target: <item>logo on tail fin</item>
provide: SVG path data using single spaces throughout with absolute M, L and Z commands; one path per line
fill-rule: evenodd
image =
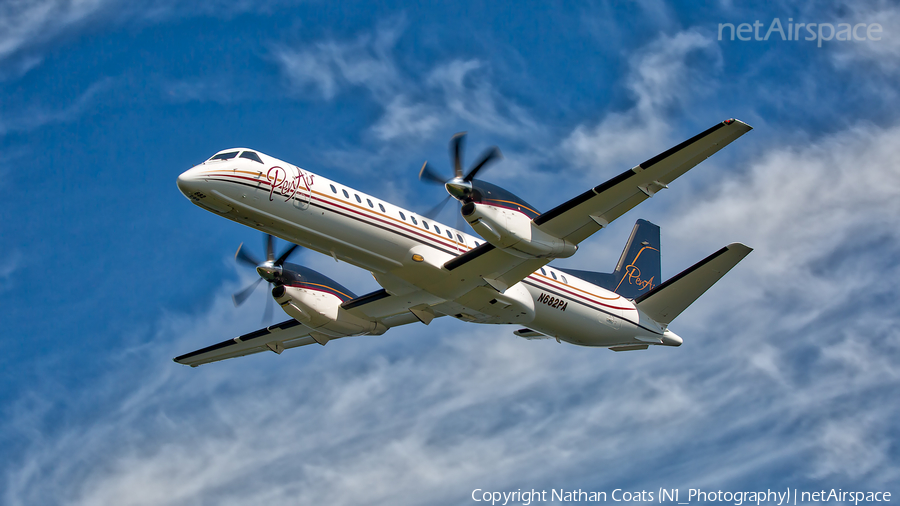
M 660 269 L 660 231 L 658 226 L 645 220 L 638 219 L 636 223 L 622 253 L 614 271 L 610 273 L 605 273 L 567 269 L 560 269 L 587 281 L 612 291 L 626 298 L 635 298 L 653 289 L 661 278 Z
M 635 286 L 638 292 L 648 291 L 657 285 L 655 283 L 656 275 L 651 275 L 648 280 L 641 277 L 641 270 L 638 266 L 637 263 L 642 253 L 646 250 L 654 251 L 659 255 L 659 249 L 651 247 L 645 241 L 635 257 L 629 265 L 625 266 L 625 271 L 614 291 L 619 293 L 623 282 Z

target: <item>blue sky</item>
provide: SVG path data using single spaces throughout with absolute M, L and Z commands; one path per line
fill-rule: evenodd
M 166 0 L 151 2 L 33 0 L 0 4 L 0 299 L 2 318 L 0 449 L 4 504 L 469 504 L 473 489 L 716 489 L 885 490 L 900 495 L 898 431 L 900 254 L 900 107 L 900 9 L 892 2 L 775 2 L 454 3 L 426 6 L 277 2 L 208 2 L 197 8 Z M 561 266 L 610 271 L 636 218 L 662 226 L 663 276 L 670 276 L 731 241 L 742 241 L 756 250 L 671 326 L 686 339 L 683 347 L 627 353 L 521 340 L 508 327 L 468 326 L 455 320 L 395 329 L 383 337 L 355 338 L 191 369 L 170 362 L 173 356 L 259 328 L 264 291 L 236 310 L 229 296 L 255 276 L 232 263 L 238 243 L 260 252 L 262 235 L 192 206 L 174 186 L 178 174 L 224 147 L 249 146 L 411 209 L 426 211 L 445 195 L 415 180 L 423 159 L 448 170 L 447 141 L 456 131 L 469 131 L 469 159 L 489 145 L 499 145 L 506 158 L 483 176 L 546 210 L 728 117 L 741 118 L 756 129 L 593 238 Z M 884 29 L 879 41 L 718 41 L 718 23 L 769 23 L 775 18 L 806 23 L 879 23 Z M 377 288 L 368 272 L 304 251 L 293 260 L 325 273 L 359 294 Z M 450 205 L 442 221 L 455 222 Z

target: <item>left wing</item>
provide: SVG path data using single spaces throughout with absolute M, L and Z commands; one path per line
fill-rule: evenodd
M 291 319 L 229 340 L 176 357 L 174 361 L 178 363 L 195 367 L 203 364 L 265 351 L 272 351 L 279 354 L 285 349 L 311 344 L 316 342 L 310 335 L 310 331 L 295 320 Z
M 575 244 L 579 243 L 646 199 L 707 158 L 750 130 L 750 126 L 736 119 L 728 119 L 590 190 L 535 218 L 534 222 L 542 231 Z
M 575 244 L 579 243 L 646 199 L 707 158 L 751 129 L 747 124 L 735 119 L 729 119 L 601 184 L 535 218 L 534 222 L 542 231 Z M 551 259 L 523 259 L 486 243 L 447 262 L 444 267 L 461 279 L 484 278 L 488 284 L 498 289 L 514 285 L 539 268 L 547 264 Z

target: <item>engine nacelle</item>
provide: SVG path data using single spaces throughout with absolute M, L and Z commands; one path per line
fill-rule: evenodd
M 551 236 L 538 228 L 528 216 L 515 210 L 484 204 L 469 202 L 462 206 L 462 213 L 467 222 L 487 241 L 496 247 L 522 258 L 542 258 L 546 257 L 563 258 L 573 255 L 577 250 L 577 246 L 563 239 Z
M 286 313 L 308 328 L 320 334 L 334 338 L 368 334 L 380 334 L 386 331 L 388 327 L 373 321 L 363 319 L 350 314 L 340 306 L 342 301 L 334 295 L 321 291 L 299 287 L 283 286 L 277 286 L 273 291 L 272 295 Z M 312 336 L 323 345 L 318 336 Z

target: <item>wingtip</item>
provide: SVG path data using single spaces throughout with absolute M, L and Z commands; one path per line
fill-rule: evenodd
M 744 255 L 746 255 L 753 251 L 754 249 L 744 244 L 739 242 L 735 242 L 728 245 L 725 247 L 729 250 L 733 250 L 739 252 L 743 252 Z
M 745 127 L 748 131 L 753 129 L 753 127 L 746 123 L 738 119 L 734 118 L 729 118 L 722 122 L 727 126 L 729 126 L 736 123 L 741 126 Z

